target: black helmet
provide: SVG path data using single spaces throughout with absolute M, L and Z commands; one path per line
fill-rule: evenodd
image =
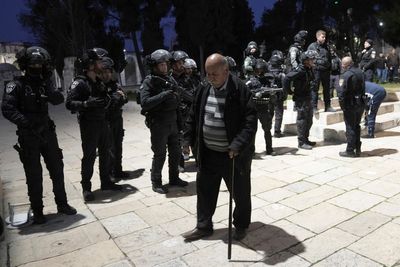
M 147 63 L 150 65 L 155 65 L 159 63 L 167 62 L 171 59 L 171 55 L 167 50 L 161 49 L 157 49 L 159 50 L 155 50 L 151 55 L 147 56 Z
M 255 67 L 255 69 L 261 69 L 265 71 L 267 70 L 267 63 L 264 59 L 260 58 L 258 59 L 257 59 Z
M 226 59 L 228 63 L 230 71 L 231 70 L 233 69 L 236 68 L 237 65 L 235 60 L 231 57 L 230 56 L 226 56 Z
M 304 30 L 302 30 L 298 32 L 294 37 L 294 41 L 300 43 L 305 43 L 306 39 L 308 35 L 308 32 Z
M 197 69 L 197 65 L 195 61 L 194 60 L 190 58 L 186 58 L 184 62 L 184 68 L 189 69 Z
M 36 46 L 32 46 L 32 47 L 22 49 L 16 54 L 17 62 L 21 70 L 26 70 L 29 65 L 38 64 L 40 64 L 46 67 L 50 65 L 51 58 L 49 53 L 44 48 Z
M 108 55 L 108 51 L 102 48 L 91 48 L 86 51 L 86 53 L 89 59 L 94 60 L 99 60 Z
M 246 51 L 246 55 L 255 54 L 258 52 L 258 46 L 256 42 L 255 41 L 251 41 L 248 43 L 245 53 Z M 253 49 L 257 50 L 253 53 L 249 52 Z
M 171 61 L 176 62 L 180 60 L 186 60 L 184 59 L 189 58 L 188 54 L 186 52 L 179 50 L 175 51 L 173 51 L 171 57 Z
M 283 59 L 284 56 L 283 55 L 282 51 L 278 50 L 273 50 L 271 54 L 271 56 L 275 56 L 279 58 Z
M 102 67 L 105 69 L 113 69 L 114 65 L 114 61 L 111 58 L 107 57 L 103 57 L 101 60 Z
M 108 55 L 108 51 L 102 48 L 93 48 L 86 50 L 86 51 L 81 57 L 77 59 L 76 64 L 77 69 L 80 70 L 77 72 L 83 72 L 89 68 L 89 66 L 95 64 L 96 61 L 99 60 Z
M 304 52 L 300 55 L 300 59 L 302 63 L 303 62 L 308 59 L 315 59 L 318 55 L 318 53 L 314 50 L 308 50 Z

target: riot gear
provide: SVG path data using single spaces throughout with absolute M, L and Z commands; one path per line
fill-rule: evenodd
M 109 57 L 105 57 L 101 59 L 102 67 L 105 69 L 113 69 L 114 65 L 114 61 L 110 58 Z
M 16 54 L 17 62 L 21 70 L 23 71 L 27 70 L 28 66 L 37 64 L 42 65 L 49 65 L 51 60 L 51 58 L 48 52 L 43 48 L 35 46 L 33 46 L 26 49 L 25 48 L 20 51 Z
M 230 56 L 226 56 L 226 59 L 228 63 L 230 71 L 231 69 L 232 71 L 235 67 L 236 68 L 237 65 L 235 60 L 231 57 Z
M 249 42 L 245 51 L 246 55 L 256 55 L 258 51 L 258 46 L 256 42 L 254 41 L 250 41 L 252 42 Z M 250 51 L 253 49 L 255 49 L 255 51 L 253 52 Z
M 186 58 L 184 62 L 184 68 L 197 69 L 197 65 L 195 61 L 194 60 L 190 58 Z
M 190 57 L 188 55 L 186 52 L 178 50 L 179 51 L 173 51 L 171 57 L 171 61 L 175 62 L 180 60 L 184 60 Z
M 294 40 L 295 42 L 300 44 L 303 45 L 305 44 L 307 36 L 308 36 L 308 32 L 304 30 L 299 31 L 294 37 Z
M 300 59 L 302 63 L 303 62 L 308 59 L 315 59 L 318 55 L 318 53 L 316 51 L 312 50 L 308 50 L 304 52 L 300 55 Z
M 267 70 L 267 62 L 263 59 L 260 58 L 256 60 L 255 69 L 262 70 L 264 74 Z
M 161 49 L 157 49 L 159 50 L 154 51 L 151 55 L 147 57 L 147 63 L 151 66 L 153 66 L 160 63 L 167 62 L 171 59 L 171 55 L 167 50 Z

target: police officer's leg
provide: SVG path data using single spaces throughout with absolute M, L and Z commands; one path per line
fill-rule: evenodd
M 275 119 L 274 132 L 277 138 L 279 134 L 279 138 L 281 133 L 281 128 L 283 119 L 284 105 L 284 100 L 279 98 L 275 106 Z
M 321 82 L 323 89 L 323 97 L 325 106 L 325 110 L 331 107 L 331 103 L 330 88 L 330 72 L 328 71 L 322 71 L 324 72 L 320 72 L 320 76 Z
M 364 110 L 364 106 L 358 106 L 356 107 L 355 122 L 354 126 L 355 128 L 355 148 L 356 150 L 360 150 L 361 146 L 360 136 L 361 134 L 361 129 L 360 124 L 361 120 Z
M 107 121 L 98 121 L 99 139 L 98 143 L 99 165 L 99 172 L 101 184 L 101 189 L 114 189 L 112 188 L 104 188 L 112 184 L 110 174 L 110 151 L 111 147 L 110 136 L 110 130 L 109 125 Z M 114 188 L 117 189 L 119 188 Z
M 270 129 L 271 131 L 271 126 L 272 120 L 269 109 L 268 105 L 259 106 L 261 105 L 257 106 L 257 114 L 262 126 L 262 128 L 264 132 L 264 136 L 266 148 L 266 153 L 272 153 L 272 139 Z
M 346 131 L 347 145 L 346 151 L 352 153 L 356 147 L 356 140 L 355 136 L 356 132 L 355 131 L 356 115 L 356 111 L 352 108 L 353 109 L 348 109 L 344 111 L 344 119 L 346 127 Z
M 162 180 L 161 182 L 162 173 L 161 175 L 162 170 L 166 157 L 166 148 L 168 139 L 169 131 L 169 125 L 165 125 L 154 121 L 150 127 L 151 135 L 151 148 L 153 152 L 152 166 L 151 171 L 151 180 L 153 185 L 161 186 Z
M 219 190 L 222 177 L 221 170 L 225 170 L 230 168 L 225 164 L 228 160 L 228 153 L 215 152 L 205 148 L 201 158 L 202 163 L 196 178 L 197 198 L 197 228 L 209 230 L 213 229 L 212 218 L 216 208 Z
M 303 145 L 307 140 L 307 132 L 308 122 L 307 118 L 308 118 L 307 110 L 306 110 L 304 105 L 304 101 L 297 101 L 296 100 L 295 105 L 297 109 L 297 117 L 296 122 L 297 126 L 298 138 L 298 142 L 299 146 Z
M 82 179 L 81 183 L 83 191 L 91 191 L 91 180 L 93 173 L 93 168 L 96 157 L 96 152 L 99 136 L 99 130 L 97 125 L 92 121 L 84 120 L 80 120 L 80 127 L 82 147 L 83 155 L 81 165 L 81 171 Z
M 313 109 L 310 101 L 306 101 L 304 104 L 304 108 L 303 110 L 305 118 L 305 124 L 304 137 L 307 139 L 305 140 L 309 140 L 309 136 L 310 130 L 312 126 L 313 122 Z
M 114 154 L 115 158 L 114 165 L 114 173 L 121 173 L 122 175 L 122 161 L 123 143 L 124 131 L 123 124 L 123 120 L 122 116 L 118 118 L 116 128 L 115 126 L 114 139 L 114 147 L 115 149 Z
M 315 75 L 315 79 L 313 83 L 312 84 L 311 89 L 312 103 L 312 107 L 315 109 L 317 109 L 318 103 L 318 95 L 319 87 L 321 79 L 320 73 L 319 71 L 315 71 L 314 73 Z
M 168 137 L 167 145 L 168 149 L 168 153 L 169 175 L 169 183 L 170 185 L 181 186 L 187 186 L 188 182 L 184 181 L 179 178 L 179 174 L 178 167 L 180 159 L 182 155 L 181 151 L 181 147 L 179 139 L 178 127 L 176 123 L 174 123 L 170 125 L 170 133 Z
M 40 161 L 40 141 L 34 136 L 30 134 L 26 133 L 19 133 L 18 141 L 20 145 L 22 150 L 22 154 L 21 161 L 22 161 L 26 177 L 26 182 L 28 190 L 28 194 L 31 207 L 34 213 L 34 221 L 40 223 L 44 223 L 45 219 L 43 216 L 43 202 L 42 198 L 43 190 L 43 186 L 42 167 Z M 41 221 L 36 221 L 38 216 L 40 217 Z

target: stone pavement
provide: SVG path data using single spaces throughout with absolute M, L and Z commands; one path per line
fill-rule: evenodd
M 5 241 L 0 242 L 0 266 L 191 266 L 261 266 L 265 265 L 284 266 L 400 266 L 400 131 L 399 127 L 378 134 L 378 138 L 363 141 L 363 152 L 360 158 L 340 158 L 337 153 L 345 148 L 345 144 L 320 143 L 311 151 L 298 150 L 295 135 L 273 140 L 278 156 L 261 157 L 264 147 L 261 130 L 257 136 L 257 153 L 252 166 L 252 198 L 253 204 L 252 223 L 247 237 L 241 242 L 234 242 L 232 261 L 227 261 L 227 237 L 228 195 L 225 185 L 221 186 L 217 209 L 214 216 L 215 232 L 211 237 L 191 243 L 184 243 L 181 234 L 195 227 L 196 202 L 194 166 L 191 162 L 182 177 L 190 182 L 188 189 L 172 188 L 168 195 L 158 195 L 151 190 L 149 175 L 152 154 L 150 148 L 149 133 L 135 103 L 129 103 L 125 111 L 124 169 L 134 171 L 135 179 L 121 181 L 125 188 L 124 192 L 116 194 L 96 190 L 96 201 L 86 204 L 82 201 L 80 185 L 80 165 L 81 153 L 79 132 L 75 116 L 66 111 L 63 105 L 52 109 L 60 144 L 63 149 L 67 192 L 70 202 L 79 211 L 77 216 L 57 215 L 47 171 L 44 170 L 45 212 L 48 218 L 48 224 L 6 231 Z M 3 187 L 3 204 L 27 202 L 26 188 L 22 166 L 12 146 L 16 142 L 15 127 L 0 117 L 0 175 Z M 99 187 L 97 167 L 93 179 L 95 189 Z M 4 216 L 8 216 L 8 211 L 4 208 Z

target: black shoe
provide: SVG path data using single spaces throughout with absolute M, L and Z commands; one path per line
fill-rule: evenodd
M 279 138 L 284 137 L 284 134 L 281 132 L 275 132 L 274 135 L 275 138 Z
M 43 213 L 43 211 L 33 211 L 33 223 L 36 224 L 43 224 L 47 222 L 47 221 Z
M 265 154 L 268 155 L 275 156 L 276 154 L 276 152 L 272 149 L 267 149 Z
M 211 229 L 209 230 L 196 228 L 192 230 L 183 234 L 182 235 L 182 236 L 185 240 L 185 242 L 189 242 L 193 241 L 198 240 L 204 237 L 210 236 L 213 234 L 213 230 Z
M 125 179 L 130 178 L 130 174 L 127 172 L 123 171 L 119 171 L 117 172 L 113 172 L 113 177 L 117 179 L 121 180 Z
M 68 215 L 75 215 L 77 212 L 77 210 L 68 204 L 63 205 L 57 206 L 58 213 L 60 213 Z
M 315 146 L 316 144 L 316 142 L 307 140 L 306 139 L 305 144 L 312 146 Z
M 372 134 L 368 134 L 361 136 L 361 138 L 373 139 L 375 136 Z
M 173 186 L 184 187 L 188 185 L 188 182 L 183 180 L 182 179 L 178 177 L 178 178 L 171 179 L 169 183 L 170 186 Z
M 168 189 L 164 186 L 160 184 L 153 184 L 152 186 L 152 190 L 157 193 L 162 194 L 166 194 L 168 193 Z
M 300 144 L 299 143 L 298 148 L 308 150 L 312 150 L 313 147 L 310 145 L 306 143 L 302 143 L 304 144 Z
M 101 190 L 107 190 L 118 191 L 122 191 L 123 187 L 124 186 L 113 183 L 106 183 L 108 184 L 101 185 Z
M 333 108 L 329 106 L 325 108 L 325 112 L 335 112 L 337 111 Z
M 238 241 L 242 240 L 247 234 L 247 229 L 245 228 L 236 228 L 234 234 L 233 233 L 233 238 Z
M 339 152 L 339 156 L 344 157 L 356 157 L 356 153 L 353 151 L 349 151 L 345 150 L 347 151 Z
M 83 197 L 86 202 L 91 201 L 93 201 L 95 198 L 93 193 L 89 190 L 84 190 L 83 193 Z

